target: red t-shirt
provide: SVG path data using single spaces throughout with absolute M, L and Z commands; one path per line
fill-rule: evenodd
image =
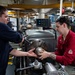
M 75 65 L 75 33 L 70 30 L 66 37 L 65 41 L 63 41 L 63 38 L 61 34 L 58 38 L 58 42 L 57 49 L 55 53 L 57 56 L 56 57 L 56 61 L 64 65 Z

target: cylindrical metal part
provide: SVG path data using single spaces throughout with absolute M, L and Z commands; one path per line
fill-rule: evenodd
M 47 75 L 59 75 L 57 70 L 52 64 L 47 62 L 45 65 L 45 70 L 46 68 Z
M 34 69 L 42 69 L 42 63 L 37 60 L 36 59 L 33 63 Z

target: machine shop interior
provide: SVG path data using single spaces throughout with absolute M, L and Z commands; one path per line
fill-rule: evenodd
M 22 45 L 17 44 L 10 42 L 11 46 L 16 49 L 19 50 L 27 51 L 32 48 L 35 47 L 35 48 L 39 46 L 50 52 L 54 52 L 56 49 L 57 41 L 59 34 L 55 29 L 56 28 L 55 23 L 56 19 L 60 16 L 64 15 L 69 17 L 71 21 L 71 24 L 69 28 L 74 32 L 75 32 L 75 0 L 0 0 L 0 5 L 1 5 L 6 7 L 8 11 L 8 15 L 10 20 L 12 24 L 12 28 L 14 31 L 18 31 L 25 39 Z M 8 66 L 6 71 L 6 75 L 75 75 L 75 66 L 65 66 L 60 64 L 53 60 L 49 58 L 43 60 L 37 59 L 39 58 L 29 57 L 17 57 L 10 55 L 9 57 Z M 38 53 L 38 51 L 37 51 L 34 53 Z

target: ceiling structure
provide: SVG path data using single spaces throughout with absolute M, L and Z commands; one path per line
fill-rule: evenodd
M 49 8 L 50 9 L 49 12 L 53 12 L 57 11 L 60 7 L 60 0 L 0 0 L 0 5 L 2 5 L 8 8 L 9 9 L 14 10 L 18 10 L 24 12 L 39 12 L 40 10 L 41 9 L 45 8 L 43 9 Z M 63 0 L 63 6 L 64 8 L 68 7 L 72 7 L 72 2 L 75 2 L 75 0 Z M 75 3 L 73 3 L 73 7 L 75 7 Z
M 37 8 L 51 8 L 54 7 L 53 8 L 57 7 L 55 8 L 59 7 L 60 3 L 60 0 L 0 0 L 0 5 L 3 5 L 9 7 L 7 8 L 21 8 L 25 9 L 28 8 L 26 9 Z M 67 0 L 63 0 L 63 4 L 64 2 L 66 7 L 68 6 L 71 6 L 72 2 L 73 1 L 75 1 L 75 0 Z M 67 3 L 69 4 L 66 4 Z M 53 4 L 54 4 L 55 5 L 53 5 Z M 13 6 L 14 7 L 12 7 L 12 6 Z
M 41 5 L 43 2 L 43 0 L 13 0 L 15 4 L 20 4 L 33 5 Z

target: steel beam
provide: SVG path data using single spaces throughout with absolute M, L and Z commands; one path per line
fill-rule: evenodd
M 6 7 L 9 8 L 22 9 L 33 9 L 34 7 L 34 9 L 47 8 L 60 8 L 60 4 L 58 2 L 57 4 L 53 4 L 45 5 L 31 5 L 19 4 L 10 4 Z M 72 7 L 72 3 L 63 3 L 63 7 Z M 74 2 L 74 6 L 75 8 L 75 4 Z

